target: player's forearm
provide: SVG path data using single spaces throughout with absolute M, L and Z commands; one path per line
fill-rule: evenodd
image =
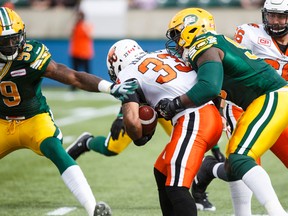
M 181 100 L 184 106 L 187 107 L 192 107 L 192 102 L 195 106 L 199 106 L 204 104 L 218 96 L 221 90 L 223 77 L 223 67 L 221 63 L 219 62 L 210 61 L 203 64 L 202 64 L 198 70 L 198 76 L 197 74 L 198 81 L 186 94 L 186 98 L 185 96 L 181 96 Z M 186 100 L 190 98 L 190 103 Z
M 112 83 L 105 80 L 92 74 L 90 74 L 86 72 L 79 72 L 72 69 L 62 64 L 57 64 L 57 68 L 59 75 L 56 76 L 57 80 L 65 84 L 74 86 L 78 88 L 86 91 L 95 92 L 99 92 L 110 93 L 110 88 L 112 84 Z
M 133 141 L 136 140 L 140 139 L 142 136 L 142 128 L 141 123 L 139 119 L 139 107 L 138 103 L 134 102 L 130 102 L 122 105 L 123 115 L 123 120 L 126 132 Z

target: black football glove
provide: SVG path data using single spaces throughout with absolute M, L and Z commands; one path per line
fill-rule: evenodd
M 172 100 L 170 100 L 166 98 L 160 100 L 156 106 L 155 109 L 159 115 L 163 117 L 167 120 L 171 120 L 176 114 L 184 110 L 185 110 L 185 108 L 180 99 L 180 97 L 177 97 Z
M 212 153 L 216 159 L 220 162 L 224 162 L 225 161 L 225 157 L 221 151 L 220 152 L 220 148 L 213 148 L 211 149 Z
M 137 140 L 133 141 L 136 146 L 142 146 L 144 145 L 151 139 L 155 132 L 155 129 L 151 134 L 147 135 L 144 136 Z
M 117 117 L 112 124 L 110 131 L 112 139 L 112 140 L 116 140 L 118 139 L 121 132 L 122 130 L 122 136 L 124 135 L 125 131 L 125 129 L 123 121 L 123 117 Z

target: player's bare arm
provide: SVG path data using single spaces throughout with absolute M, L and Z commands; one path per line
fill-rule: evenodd
M 139 117 L 139 104 L 135 102 L 129 102 L 122 105 L 123 115 L 123 120 L 127 133 L 132 140 L 134 141 L 140 139 L 142 136 L 142 128 L 141 123 Z
M 44 74 L 44 76 L 68 85 L 72 85 L 76 87 L 87 91 L 94 92 L 99 92 L 98 85 L 99 83 L 102 79 L 98 77 L 84 72 L 80 72 L 80 73 L 62 64 L 56 63 L 55 61 L 51 60 Z
M 55 61 L 51 60 L 48 65 L 44 74 L 45 77 L 50 78 L 65 84 L 74 86 L 80 89 L 91 92 L 100 92 L 107 93 L 112 95 L 119 100 L 123 100 L 127 94 L 133 94 L 135 89 L 137 89 L 138 85 L 136 81 L 132 81 L 119 84 L 114 84 L 94 75 L 84 72 L 78 72 L 62 64 L 56 63 Z

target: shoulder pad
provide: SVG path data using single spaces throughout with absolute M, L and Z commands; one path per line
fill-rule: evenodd
M 37 41 L 33 40 L 27 40 L 27 41 L 23 49 L 23 50 L 17 59 L 19 61 L 23 61 L 27 63 L 30 63 L 30 66 L 35 69 L 41 70 L 44 65 L 47 65 L 51 58 L 51 55 L 47 47 L 43 44 Z
M 217 38 L 215 36 L 211 35 L 207 37 L 200 37 L 196 39 L 196 40 L 189 49 L 189 54 L 188 54 L 190 59 L 194 60 L 196 56 L 197 56 L 204 51 L 211 47 L 215 44 L 217 44 Z

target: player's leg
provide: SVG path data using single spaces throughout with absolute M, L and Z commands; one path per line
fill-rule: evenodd
M 88 132 L 83 132 L 73 143 L 66 148 L 66 152 L 75 160 L 81 155 L 85 153 L 86 152 L 90 151 L 88 144 L 90 140 L 91 140 L 95 137 L 93 135 Z
M 1 135 L 0 144 L 0 159 L 4 157 L 15 150 L 25 147 L 20 143 L 18 138 L 20 133 L 19 126 L 21 122 L 22 125 L 25 120 L 20 121 L 12 120 L 5 120 L 0 118 L 0 131 L 2 131 Z
M 258 200 L 266 209 L 269 215 L 288 215 L 283 209 L 274 190 L 269 177 L 265 170 L 254 161 L 264 154 L 268 149 L 272 147 L 282 132 L 288 126 L 288 114 L 286 110 L 288 103 L 287 99 L 288 93 L 284 92 L 274 92 L 260 97 L 252 102 L 251 104 L 243 114 L 237 123 L 236 127 L 229 141 L 227 151 L 228 155 L 229 155 L 226 168 L 229 181 L 242 179 L 247 186 L 251 189 Z
M 62 146 L 62 136 L 61 132 L 55 125 L 55 124 L 48 113 L 37 115 L 29 119 L 26 123 L 26 125 L 23 124 L 21 130 L 22 131 L 21 142 L 25 143 L 26 147 L 29 148 L 40 155 L 43 155 L 52 161 L 58 169 L 63 180 L 66 185 L 80 203 L 86 210 L 89 216 L 98 215 L 100 214 L 95 214 L 96 202 L 95 198 L 89 185 L 81 169 L 71 157 L 70 157 Z M 108 204 L 105 209 L 102 210 L 105 212 L 110 212 L 111 210 Z
M 225 157 L 224 155 L 220 150 L 220 148 L 218 144 L 216 144 L 211 150 L 212 153 L 215 158 L 215 160 L 216 158 L 218 162 L 223 162 L 225 161 Z
M 107 137 L 101 136 L 97 136 L 95 137 L 91 134 L 87 132 L 83 132 L 66 150 L 71 157 L 76 160 L 78 157 L 86 152 L 91 150 L 99 153 L 106 156 L 113 156 L 117 155 L 127 148 L 127 147 L 131 142 L 132 141 L 130 137 L 126 133 L 119 135 L 119 137 L 115 140 L 111 137 L 111 133 L 109 133 Z
M 197 213 L 196 206 L 194 200 L 189 192 L 189 189 L 194 178 L 201 164 L 205 152 L 211 149 L 216 144 L 222 133 L 221 122 L 221 118 L 217 110 L 213 105 L 209 105 L 195 112 L 181 116 L 177 121 L 170 141 L 167 145 L 165 151 L 158 158 L 155 164 L 155 168 L 164 175 L 166 174 L 165 193 L 172 204 L 175 214 L 184 215 L 196 215 Z M 174 150 L 179 148 L 183 150 L 179 151 Z
M 204 157 L 202 164 L 194 180 L 191 188 L 192 194 L 195 200 L 196 204 L 198 210 L 213 211 L 217 210 L 216 209 L 216 208 L 208 199 L 207 195 L 206 190 L 208 186 L 214 178 L 222 178 L 227 181 L 227 178 L 224 166 L 224 162 L 220 162 L 212 156 L 209 155 Z
M 222 180 L 227 182 L 228 180 L 224 166 L 223 161 L 222 163 L 218 161 L 214 158 L 210 156 L 206 156 L 204 159 L 200 169 L 196 177 L 193 182 L 192 187 L 192 193 L 197 205 L 198 210 L 216 211 L 216 207 L 208 200 L 206 190 L 209 185 L 214 178 L 218 178 Z M 223 114 L 226 121 L 228 125 L 226 132 L 228 138 L 231 137 L 232 130 L 234 129 L 237 121 L 244 111 L 239 107 L 229 103 L 226 103 L 224 107 Z M 251 193 L 245 193 L 245 195 L 243 191 L 242 197 L 241 197 L 243 201 L 242 204 L 248 203 L 246 207 L 243 205 L 242 209 L 247 209 L 246 214 L 248 216 L 251 211 L 249 206 L 251 201 Z M 236 188 L 238 184 L 232 187 Z M 241 215 L 245 215 L 245 213 L 241 213 Z M 242 210 L 238 212 L 243 212 Z

